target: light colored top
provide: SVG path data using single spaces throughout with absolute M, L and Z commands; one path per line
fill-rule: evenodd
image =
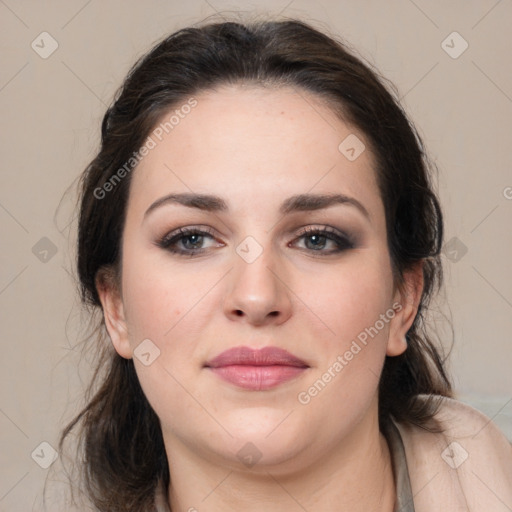
M 458 401 L 444 398 L 436 417 L 444 432 L 435 435 L 413 425 L 396 424 L 401 436 L 404 446 L 414 502 L 415 512 L 429 512 L 439 510 L 453 512 L 512 512 L 512 445 L 490 419 L 475 409 Z
M 413 495 L 409 477 L 408 467 L 403 442 L 400 433 L 395 424 L 392 421 L 386 430 L 385 435 L 390 451 L 396 488 L 396 499 L 394 512 L 415 512 L 414 505 Z
M 386 434 L 391 454 L 395 476 L 397 500 L 394 512 L 512 512 L 512 445 L 490 419 L 472 407 L 452 399 L 440 398 L 441 404 L 435 417 L 443 429 L 443 433 L 432 433 L 418 426 L 393 422 Z M 156 512 L 171 512 L 165 503 L 163 486 L 159 486 L 155 498 Z

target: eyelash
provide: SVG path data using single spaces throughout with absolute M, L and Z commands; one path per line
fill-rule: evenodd
M 176 249 L 175 245 L 182 240 L 188 237 L 195 235 L 205 237 L 216 238 L 211 230 L 207 229 L 192 227 L 186 228 L 180 228 L 175 231 L 165 235 L 157 241 L 157 245 L 161 248 L 178 255 L 185 256 L 193 256 L 204 253 L 207 249 L 203 248 L 191 250 Z M 316 253 L 325 256 L 340 253 L 349 249 L 353 249 L 355 245 L 351 238 L 345 235 L 338 234 L 334 229 L 327 226 L 322 228 L 316 228 L 309 226 L 301 231 L 296 237 L 293 242 L 305 237 L 319 236 L 326 239 L 326 243 L 330 240 L 336 244 L 337 248 L 329 251 L 325 251 L 312 249 L 302 249 L 312 253 Z
M 214 238 L 214 234 L 210 230 L 191 227 L 192 228 L 180 228 L 175 231 L 165 235 L 162 238 L 158 240 L 157 245 L 162 248 L 176 254 L 186 256 L 192 256 L 204 252 L 204 249 L 200 249 L 188 251 L 177 249 L 172 246 L 184 238 L 194 235 L 207 236 Z

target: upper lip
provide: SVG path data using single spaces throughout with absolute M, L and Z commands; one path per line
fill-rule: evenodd
M 226 366 L 235 365 L 268 366 L 281 365 L 285 366 L 308 367 L 306 363 L 292 354 L 285 350 L 277 347 L 268 346 L 260 349 L 254 349 L 244 346 L 240 346 L 226 350 L 207 362 L 204 366 L 214 368 Z

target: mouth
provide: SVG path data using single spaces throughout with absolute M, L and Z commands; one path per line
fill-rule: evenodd
M 243 346 L 233 348 L 225 351 L 206 363 L 205 367 L 222 379 L 240 388 L 255 391 L 269 390 L 297 377 L 309 368 L 306 363 L 287 351 L 276 347 L 265 347 L 258 350 Z

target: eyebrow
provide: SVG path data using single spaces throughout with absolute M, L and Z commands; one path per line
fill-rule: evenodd
M 368 211 L 361 202 L 354 198 L 343 194 L 300 194 L 292 196 L 284 201 L 281 206 L 279 211 L 282 215 L 300 211 L 313 211 L 327 208 L 337 204 L 342 204 L 352 206 L 356 208 L 370 221 L 370 215 Z M 144 217 L 156 209 L 165 205 L 172 204 L 179 204 L 191 208 L 195 208 L 206 211 L 213 212 L 224 212 L 229 210 L 227 203 L 221 197 L 213 195 L 192 193 L 179 193 L 166 195 L 153 202 L 145 212 Z
M 284 201 L 280 209 L 280 214 L 286 214 L 297 211 L 312 211 L 327 208 L 336 204 L 342 204 L 352 206 L 356 208 L 370 221 L 370 215 L 368 211 L 361 202 L 354 198 L 343 194 L 300 194 L 291 197 Z

